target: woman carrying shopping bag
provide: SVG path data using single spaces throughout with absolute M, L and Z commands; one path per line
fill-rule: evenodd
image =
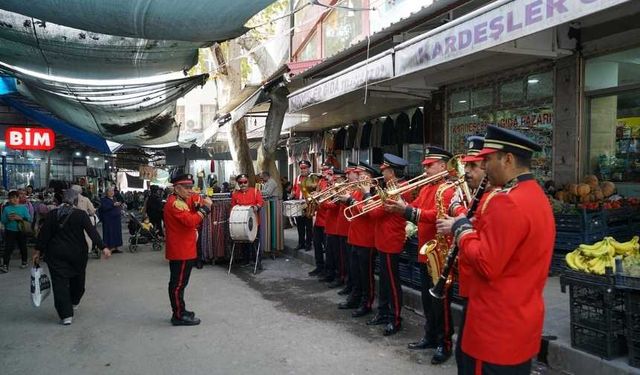
M 64 194 L 63 203 L 60 207 L 49 212 L 39 234 L 33 258 L 34 264 L 37 264 L 42 256 L 48 265 L 54 294 L 54 304 L 63 325 L 70 325 L 76 308 L 79 304 L 85 290 L 85 277 L 88 258 L 88 249 L 84 234 L 86 230 L 94 244 L 101 248 L 104 256 L 108 258 L 111 254 L 110 250 L 106 247 L 96 229 L 91 223 L 87 213 L 73 206 L 79 193 L 69 188 Z

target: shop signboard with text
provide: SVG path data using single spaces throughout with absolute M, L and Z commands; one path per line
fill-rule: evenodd
M 617 5 L 629 2 L 631 0 L 513 0 L 498 6 L 488 6 L 475 12 L 476 16 L 464 22 L 455 21 L 426 33 L 395 48 L 395 75 L 400 76 L 440 64 L 503 44 L 595 13 Z
M 15 150 L 40 150 L 49 151 L 55 148 L 55 134 L 52 129 L 40 128 L 16 127 L 8 127 L 5 132 L 5 141 L 7 148 Z

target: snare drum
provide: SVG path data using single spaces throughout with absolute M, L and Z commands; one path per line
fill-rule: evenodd
M 231 211 L 229 221 L 229 226 L 231 239 L 235 241 L 252 242 L 254 241 L 257 235 L 258 223 L 256 214 L 251 206 L 234 206 Z
M 288 201 L 283 201 L 283 213 L 285 217 L 298 217 L 304 215 L 304 209 L 306 208 L 306 204 L 305 200 L 292 200 Z

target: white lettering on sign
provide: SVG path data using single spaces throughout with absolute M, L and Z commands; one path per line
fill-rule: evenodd
M 5 133 L 6 145 L 8 148 L 18 150 L 52 150 L 55 146 L 55 134 L 51 129 L 41 128 L 19 128 L 13 127 L 7 129 Z

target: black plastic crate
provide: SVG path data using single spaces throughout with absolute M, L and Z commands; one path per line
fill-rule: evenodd
M 629 340 L 633 338 L 637 341 L 640 341 L 640 291 L 625 291 L 625 303 L 626 323 L 626 327 Z
M 422 281 L 422 277 L 421 273 L 424 272 L 421 268 L 419 263 L 415 262 L 412 266 L 412 282 L 413 286 L 417 289 L 421 288 Z
M 626 338 L 622 332 L 616 332 L 602 331 L 572 323 L 571 326 L 571 346 L 575 348 L 608 360 L 624 355 L 627 351 Z
M 554 248 L 555 252 L 569 252 L 574 250 L 581 244 L 591 244 L 602 240 L 608 233 L 604 231 L 592 232 L 564 232 L 560 231 L 556 233 Z
M 588 212 L 584 210 L 571 214 L 555 214 L 556 232 L 597 232 L 606 230 L 607 220 L 605 212 L 601 211 L 593 212 Z
M 634 277 L 623 274 L 616 274 L 615 278 L 616 286 L 617 288 L 622 289 L 633 290 L 640 291 L 640 277 Z
M 629 207 L 621 207 L 623 208 L 605 210 L 606 222 L 608 227 L 625 226 L 630 225 L 634 216 L 636 210 Z
M 565 268 L 562 273 L 560 280 L 562 292 L 565 292 L 565 286 L 575 284 L 579 285 L 596 286 L 607 286 L 613 288 L 615 285 L 615 279 L 613 275 L 597 275 L 579 271 L 575 271 L 569 268 Z
M 628 337 L 627 340 L 629 365 L 631 366 L 640 368 L 640 338 L 636 337 L 635 336 L 635 340 Z
M 399 263 L 399 277 L 401 281 L 402 284 L 407 285 L 411 285 L 412 281 L 412 268 L 410 264 L 406 263 Z

